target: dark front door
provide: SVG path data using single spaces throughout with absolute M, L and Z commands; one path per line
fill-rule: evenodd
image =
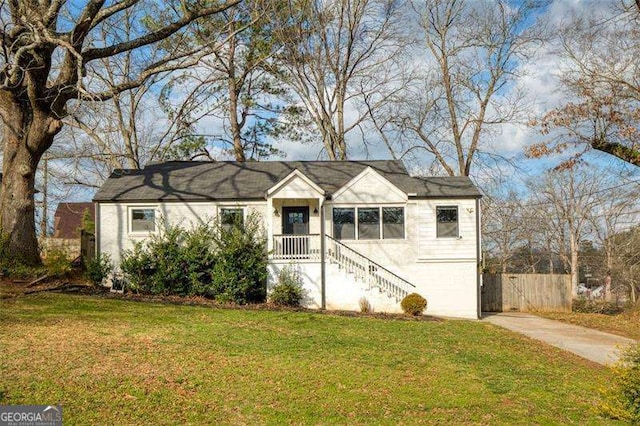
M 283 238 L 283 253 L 292 258 L 307 258 L 309 254 L 309 243 L 307 235 L 309 232 L 309 207 L 283 207 L 283 234 L 288 235 Z
M 283 234 L 290 235 L 303 235 L 309 233 L 309 228 L 308 224 L 309 220 L 309 208 L 305 206 L 306 207 L 283 207 Z

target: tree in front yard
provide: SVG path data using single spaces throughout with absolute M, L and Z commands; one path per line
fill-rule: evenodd
M 34 184 L 37 167 L 43 155 L 52 145 L 55 137 L 63 127 L 62 120 L 74 102 L 100 102 L 140 85 L 150 76 L 187 66 L 193 52 L 184 51 L 168 44 L 161 55 L 150 60 L 145 53 L 147 49 L 171 37 L 175 38 L 175 45 L 179 45 L 180 36 L 187 37 L 185 30 L 195 20 L 222 12 L 235 5 L 239 1 L 206 2 L 202 1 L 184 2 L 168 0 L 161 4 L 137 0 L 72 2 L 67 0 L 49 0 L 37 1 L 16 0 L 2 3 L 0 9 L 3 54 L 0 60 L 0 115 L 3 125 L 3 179 L 2 183 L 0 231 L 7 235 L 10 252 L 21 253 L 21 259 L 28 264 L 40 264 L 34 221 Z M 140 53 L 133 69 L 123 70 L 120 81 L 114 85 L 101 84 L 102 61 L 111 59 L 117 61 L 120 56 L 132 51 Z M 137 31 L 124 39 L 118 25 L 124 14 L 135 14 L 138 18 Z

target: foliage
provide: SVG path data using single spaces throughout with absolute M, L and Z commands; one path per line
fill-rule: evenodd
M 609 386 L 602 392 L 603 396 L 603 400 L 599 408 L 604 416 L 614 419 L 623 420 L 633 424 L 640 424 L 640 345 L 636 344 L 627 348 L 624 352 L 618 364 L 613 368 L 614 374 L 613 386 Z
M 286 266 L 281 271 L 278 278 L 278 283 L 272 288 L 269 296 L 269 300 L 276 305 L 298 307 L 300 306 L 305 296 L 303 285 L 299 270 L 291 266 Z
M 94 220 L 93 220 L 90 212 L 89 209 L 85 209 L 83 213 L 82 219 L 81 222 L 81 227 L 80 229 L 92 234 L 96 233 L 95 232 L 95 224 Z
M 624 309 L 615 302 L 603 300 L 604 299 L 589 299 L 582 297 L 572 300 L 572 311 L 580 313 L 593 313 L 611 315 L 620 314 Z
M 133 250 L 125 251 L 121 264 L 121 268 L 127 281 L 128 288 L 138 292 L 154 294 L 199 295 L 206 295 L 211 284 L 211 274 L 215 261 L 215 252 L 211 236 L 215 229 L 211 225 L 206 224 L 187 229 L 180 226 L 171 226 L 161 227 L 159 233 L 151 236 L 148 240 L 135 242 Z
M 244 303 L 265 301 L 266 293 L 266 264 L 267 260 L 266 241 L 260 229 L 258 217 L 250 214 L 244 227 L 235 227 L 228 230 L 223 228 L 218 224 L 202 224 L 189 229 L 178 226 L 161 227 L 159 233 L 144 241 L 136 242 L 133 249 L 125 251 L 121 265 L 128 288 L 137 292 L 156 294 L 195 295 L 213 298 L 222 302 Z
M 85 262 L 85 277 L 89 280 L 95 285 L 101 285 L 104 279 L 108 277 L 112 273 L 114 268 L 111 259 L 109 255 L 100 253 L 98 256 Z
M 214 244 L 217 248 L 215 262 L 211 276 L 211 296 L 223 302 L 245 303 L 264 302 L 266 295 L 267 267 L 267 254 L 266 239 L 260 225 L 260 217 L 254 213 L 247 217 L 243 227 L 233 227 L 226 229 L 218 226 L 217 232 L 213 233 Z
M 374 312 L 373 308 L 370 303 L 366 297 L 359 298 L 359 302 L 360 312 L 365 313 L 372 313 Z
M 58 248 L 52 248 L 45 253 L 44 260 L 44 266 L 47 272 L 50 277 L 62 277 L 71 272 L 72 266 L 66 251 Z
M 417 316 L 422 315 L 427 306 L 427 300 L 419 294 L 415 293 L 411 293 L 404 298 L 401 302 L 401 307 L 405 313 L 410 315 Z

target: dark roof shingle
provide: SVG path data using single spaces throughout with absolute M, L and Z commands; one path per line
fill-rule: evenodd
M 94 201 L 175 201 L 263 199 L 266 191 L 296 169 L 313 181 L 330 195 L 336 191 L 369 166 L 403 191 L 409 194 L 414 193 L 419 197 L 476 197 L 480 195 L 478 191 L 468 178 L 411 178 L 401 161 L 382 160 L 380 161 L 285 161 L 243 162 L 168 162 L 149 165 L 140 170 L 116 170 L 103 185 L 94 197 Z

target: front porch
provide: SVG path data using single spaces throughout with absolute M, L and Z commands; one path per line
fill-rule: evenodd
M 320 234 L 311 234 L 295 235 L 280 234 L 273 235 L 271 244 L 272 248 L 270 253 L 270 259 L 277 261 L 317 262 L 321 262 L 321 247 Z

